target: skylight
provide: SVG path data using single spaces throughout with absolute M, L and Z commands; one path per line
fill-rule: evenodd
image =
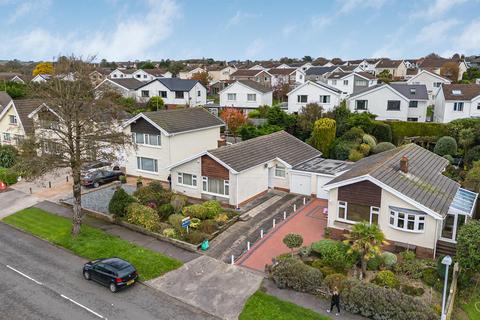
M 411 88 L 410 91 L 410 92 L 413 96 L 416 92 L 416 89 L 415 88 Z
M 452 90 L 452 94 L 455 95 L 461 95 L 462 93 L 462 91 L 460 90 Z

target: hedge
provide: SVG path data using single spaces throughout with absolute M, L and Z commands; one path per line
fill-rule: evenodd
M 392 132 L 392 137 L 393 143 L 397 145 L 401 143 L 405 137 L 423 136 L 438 137 L 444 136 L 448 135 L 448 128 L 446 124 L 438 123 L 426 123 L 416 122 L 394 121 L 385 121 L 386 124 L 390 125 Z
M 323 281 L 323 274 L 317 269 L 307 265 L 300 260 L 295 258 L 286 258 L 280 261 L 277 265 L 273 266 L 270 271 L 270 276 L 278 288 L 290 288 L 296 291 L 315 294 L 322 285 Z

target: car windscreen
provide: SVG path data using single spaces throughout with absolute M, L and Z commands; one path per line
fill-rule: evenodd
M 118 276 L 120 277 L 124 277 L 130 274 L 135 271 L 134 267 L 130 265 L 129 265 L 117 271 Z

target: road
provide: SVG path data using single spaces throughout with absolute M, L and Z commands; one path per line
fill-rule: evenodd
M 81 268 L 85 260 L 46 242 L 12 228 L 0 222 L 0 318 L 12 320 L 19 319 L 66 319 L 70 320 L 105 319 L 217 319 L 197 309 L 150 288 L 138 283 L 132 287 L 114 294 L 110 293 L 109 289 L 94 282 L 84 280 L 81 272 Z

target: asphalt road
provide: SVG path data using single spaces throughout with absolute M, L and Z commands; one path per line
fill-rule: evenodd
M 108 289 L 94 282 L 83 280 L 81 269 L 85 260 L 41 240 L 12 228 L 0 222 L 0 319 L 47 319 L 51 320 L 58 319 L 78 320 L 93 319 L 205 319 L 217 319 L 191 306 L 187 305 L 160 292 L 138 283 L 128 289 L 112 294 Z

